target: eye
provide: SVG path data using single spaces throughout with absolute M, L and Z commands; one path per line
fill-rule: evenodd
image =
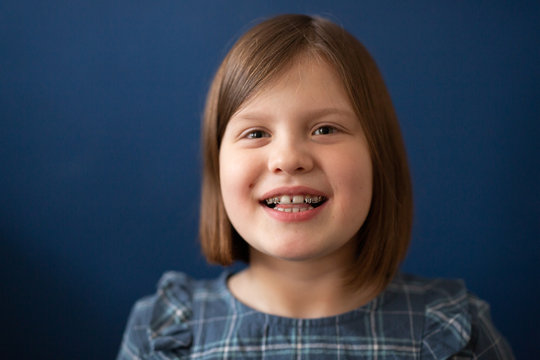
M 245 138 L 250 139 L 258 139 L 271 136 L 268 133 L 262 130 L 251 130 L 245 134 Z
M 333 134 L 337 132 L 339 130 L 332 126 L 321 126 L 314 130 L 313 135 L 326 135 Z

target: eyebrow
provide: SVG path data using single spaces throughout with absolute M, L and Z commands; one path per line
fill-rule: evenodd
M 316 119 L 331 115 L 338 115 L 356 118 L 356 114 L 354 112 L 347 109 L 332 107 L 322 108 L 313 110 L 309 110 L 300 114 L 304 118 L 316 118 Z M 265 119 L 269 116 L 265 112 L 259 111 L 253 111 L 244 113 L 240 112 L 232 116 L 235 118 L 238 118 L 248 120 L 254 120 Z

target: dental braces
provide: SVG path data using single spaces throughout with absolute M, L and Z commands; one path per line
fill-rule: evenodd
M 322 201 L 323 197 L 321 196 L 314 196 L 312 197 L 308 196 L 304 198 L 304 203 L 307 204 L 316 204 Z M 275 205 L 280 204 L 280 197 L 274 197 L 272 198 L 266 199 L 266 203 L 269 205 Z M 292 203 L 286 203 L 289 204 L 294 205 L 295 203 L 290 202 Z

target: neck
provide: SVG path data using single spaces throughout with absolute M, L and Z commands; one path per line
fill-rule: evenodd
M 352 259 L 348 261 L 328 261 L 328 259 L 317 259 L 306 261 L 289 261 L 269 257 L 252 250 L 250 260 L 250 265 L 247 269 L 231 278 L 228 285 L 231 291 L 240 301 L 253 308 L 262 312 L 280 316 L 296 318 L 316 318 L 337 315 L 357 308 L 369 302 L 377 295 L 374 291 L 374 287 L 369 285 L 358 288 L 345 284 L 346 276 L 350 270 Z

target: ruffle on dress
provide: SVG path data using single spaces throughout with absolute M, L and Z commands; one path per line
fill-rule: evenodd
M 289 358 L 298 349 L 297 342 L 301 335 L 302 349 L 308 349 L 303 354 L 325 354 L 318 358 L 377 356 L 381 358 L 408 358 L 423 359 L 474 358 L 481 354 L 486 358 L 514 359 L 510 347 L 491 322 L 488 304 L 469 293 L 461 280 L 427 279 L 400 273 L 372 303 L 351 312 L 333 317 L 303 320 L 279 317 L 258 312 L 240 303 L 229 292 L 226 286 L 227 272 L 215 280 L 197 281 L 181 273 L 171 272 L 164 275 L 158 285 L 158 293 L 137 301 L 130 315 L 118 360 L 149 359 L 187 359 L 191 356 L 207 359 L 223 355 L 236 358 L 253 358 L 268 355 L 273 358 Z
M 425 322 L 422 343 L 422 359 L 445 359 L 460 352 L 465 348 L 471 337 L 472 320 L 469 305 L 469 295 L 462 280 L 439 280 L 445 284 L 443 286 L 434 286 L 426 295 Z
M 192 302 L 191 285 L 190 286 L 191 279 L 182 273 L 176 272 L 167 272 L 162 277 L 158 284 L 158 292 L 151 318 L 148 333 L 151 348 L 155 351 L 173 351 L 176 356 L 187 355 L 194 339 L 189 322 L 192 316 L 191 306 Z

